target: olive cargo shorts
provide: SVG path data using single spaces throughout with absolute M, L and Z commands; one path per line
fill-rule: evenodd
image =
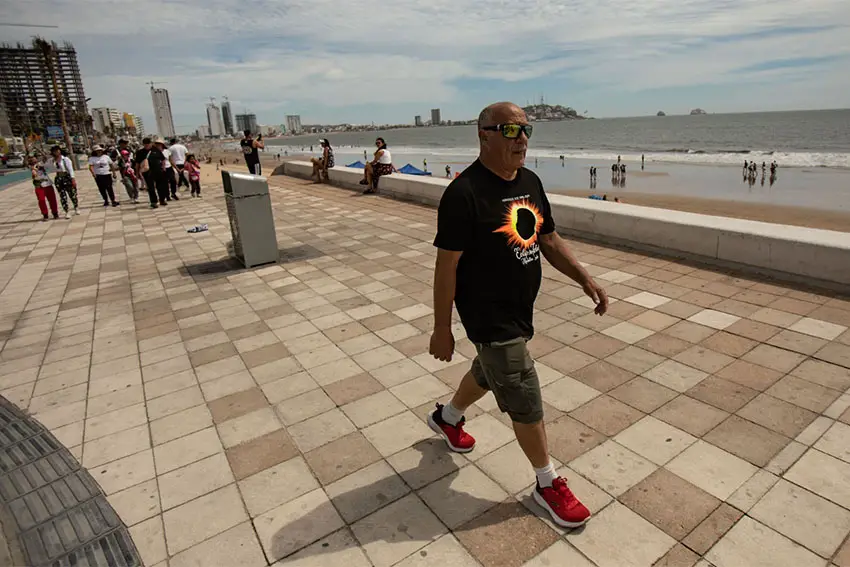
M 538 377 L 533 362 L 526 345 L 527 339 L 522 337 L 512 340 L 481 344 L 475 343 L 478 354 L 472 364 L 471 371 L 478 385 L 483 388 L 492 391 L 501 411 L 507 413 L 514 422 L 529 424 L 537 423 L 543 419 L 542 399 Z

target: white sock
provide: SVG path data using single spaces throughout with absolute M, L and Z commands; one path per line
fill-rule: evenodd
M 463 412 L 453 406 L 454 405 L 450 402 L 444 406 L 443 405 L 441 416 L 443 420 L 450 425 L 455 426 L 461 420 L 463 416 Z
M 544 467 L 534 469 L 537 479 L 537 481 L 541 488 L 546 487 L 551 487 L 554 480 L 558 477 L 554 465 L 551 461 Z

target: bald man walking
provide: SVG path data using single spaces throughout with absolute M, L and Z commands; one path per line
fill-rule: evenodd
M 437 360 L 451 361 L 455 344 L 451 328 L 452 306 L 454 302 L 467 334 L 478 352 L 451 401 L 447 405 L 438 404 L 428 418 L 429 425 L 456 452 L 472 452 L 476 440 L 464 430 L 464 410 L 491 390 L 500 409 L 511 417 L 517 440 L 533 468 L 538 481 L 532 497 L 563 527 L 580 527 L 590 516 L 590 511 L 571 493 L 566 481 L 557 474 L 548 453 L 539 380 L 526 344 L 533 335 L 533 306 L 542 281 L 541 254 L 559 271 L 577 282 L 596 305 L 595 313 L 602 316 L 608 308 L 607 296 L 582 267 L 555 230 L 550 205 L 539 177 L 523 166 L 532 129 L 523 110 L 513 103 L 501 102 L 484 108 L 478 119 L 479 158 L 446 188 L 439 205 L 437 233 L 434 244 L 438 248 L 434 287 L 435 324 L 429 351 Z

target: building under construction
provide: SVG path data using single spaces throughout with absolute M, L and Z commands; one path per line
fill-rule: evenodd
M 62 122 L 60 113 L 63 106 L 67 125 L 73 136 L 83 133 L 89 120 L 82 80 L 74 47 L 66 42 L 61 45 L 36 39 L 32 46 L 0 44 L 0 102 L 7 116 L 9 125 L 15 136 L 41 135 L 45 137 L 58 137 L 53 127 L 61 128 Z

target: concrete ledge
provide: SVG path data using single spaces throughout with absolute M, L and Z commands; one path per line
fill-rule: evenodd
M 564 196 L 550 193 L 549 197 L 558 231 L 590 239 L 620 244 L 642 249 L 683 255 L 725 266 L 741 268 L 785 279 L 815 283 L 846 292 L 850 289 L 850 233 L 775 224 Z M 386 196 L 436 206 L 450 180 L 397 174 L 380 178 L 379 192 Z M 336 166 L 329 171 L 331 182 L 334 186 L 361 191 L 364 187 L 358 184 L 363 175 L 362 170 Z M 289 161 L 278 167 L 274 173 L 303 178 L 310 178 L 312 166 L 309 162 Z

